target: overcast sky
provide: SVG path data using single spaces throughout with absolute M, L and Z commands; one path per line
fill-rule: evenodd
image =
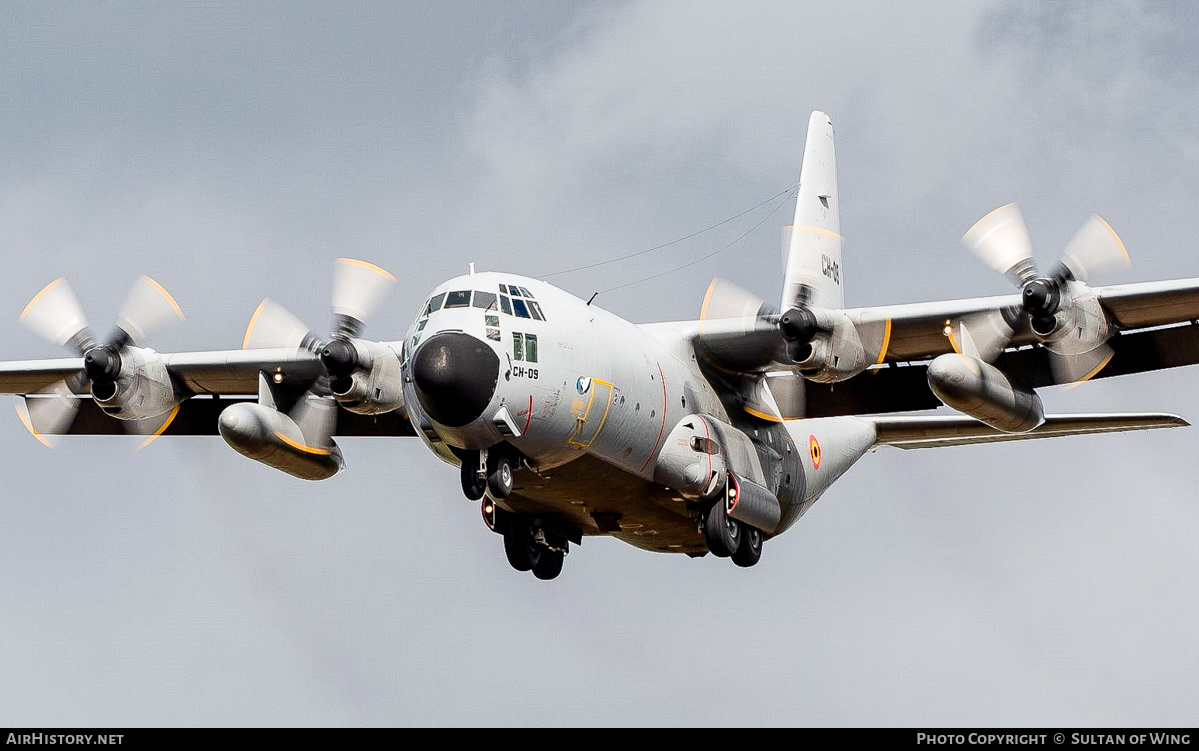
M 162 351 L 238 347 L 252 309 L 267 294 L 323 329 L 335 257 L 362 257 L 397 272 L 400 282 L 367 333 L 399 338 L 429 289 L 468 265 L 538 276 L 656 246 L 725 219 L 795 184 L 809 112 L 824 109 L 836 125 L 847 304 L 857 306 L 997 294 L 1010 288 L 961 249 L 957 239 L 979 217 L 1008 200 L 1021 203 L 1039 257 L 1049 263 L 1089 213 L 1100 212 L 1124 238 L 1135 266 L 1100 283 L 1199 276 L 1199 7 L 1192 3 L 1090 2 L 460 2 L 174 4 L 5 2 L 0 10 L 0 334 L 7 359 L 61 355 L 17 324 L 17 313 L 45 282 L 67 275 L 99 329 L 106 329 L 132 280 L 146 272 L 171 289 L 189 318 L 151 343 Z M 748 571 L 718 559 L 648 554 L 611 539 L 586 539 L 550 584 L 513 571 L 449 468 L 413 440 L 344 439 L 348 472 L 310 484 L 241 458 L 217 438 L 162 440 L 139 452 L 134 439 L 72 438 L 47 451 L 12 417 L 0 423 L 5 489 L 0 504 L 0 725 L 749 725 L 1195 726 L 1199 667 L 1199 511 L 1195 429 L 911 452 L 884 449 L 864 459 Z M 723 275 L 773 301 L 781 291 L 780 236 L 790 205 L 714 258 L 644 284 L 628 284 L 710 254 L 765 218 L 769 206 L 715 231 L 631 261 L 550 279 L 635 322 L 695 318 L 708 280 Z M 1047 410 L 1167 410 L 1199 422 L 1199 370 L 1116 379 L 1042 393 Z

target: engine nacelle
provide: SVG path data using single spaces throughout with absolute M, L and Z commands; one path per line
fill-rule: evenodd
M 1021 433 L 1032 430 L 1044 422 L 1044 413 L 1040 397 L 1029 388 L 1015 384 L 1000 370 L 975 358 L 956 353 L 942 355 L 932 361 L 927 372 L 929 386 L 939 399 L 948 406 L 1004 432 Z
M 790 352 L 803 378 L 816 382 L 833 383 L 848 379 L 864 371 L 869 364 L 864 347 L 856 327 L 848 317 L 839 311 L 813 308 L 809 311 L 815 319 L 815 335 L 807 345 L 800 345 L 798 352 Z
M 333 476 L 345 466 L 340 449 L 334 443 L 327 449 L 307 446 L 301 430 L 291 418 L 270 407 L 250 402 L 243 402 L 226 407 L 220 414 L 218 428 L 223 439 L 235 450 L 249 458 L 302 479 L 321 480 Z
M 92 397 L 106 414 L 124 420 L 139 420 L 164 415 L 180 402 L 181 398 L 161 356 L 152 349 L 126 347 L 120 353 L 120 371 L 115 380 L 110 382 L 92 382 Z
M 1032 332 L 1051 351 L 1064 355 L 1074 355 L 1089 352 L 1107 341 L 1110 335 L 1110 324 L 1094 290 L 1083 284 L 1071 281 L 1060 290 L 1061 300 L 1051 319 L 1052 325 L 1046 326 L 1046 322 L 1032 319 Z
M 400 359 L 396 352 L 385 344 L 355 338 L 352 342 L 358 365 L 350 375 L 332 380 L 330 385 L 334 396 L 343 408 L 353 412 L 366 415 L 373 415 L 391 412 L 404 406 Z

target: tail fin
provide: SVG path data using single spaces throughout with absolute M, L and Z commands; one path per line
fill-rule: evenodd
M 780 308 L 784 311 L 801 303 L 823 308 L 840 309 L 844 307 L 842 280 L 842 239 L 840 232 L 833 126 L 826 113 L 815 111 L 810 117 L 802 164 L 799 189 L 787 253 L 784 290 Z

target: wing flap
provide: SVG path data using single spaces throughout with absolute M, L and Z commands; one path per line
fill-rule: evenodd
M 972 418 L 961 416 L 904 416 L 877 418 L 868 418 L 875 424 L 877 432 L 876 444 L 908 449 L 944 447 L 1076 435 L 1189 426 L 1188 422 L 1175 415 L 1160 413 L 1131 413 L 1127 414 L 1080 414 L 1047 416 L 1044 424 L 1030 432 L 1017 434 L 1001 432 Z

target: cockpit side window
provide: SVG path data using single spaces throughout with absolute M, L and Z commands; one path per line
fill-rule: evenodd
M 473 295 L 473 307 L 485 309 L 495 309 L 497 297 L 495 293 L 476 290 Z
M 447 293 L 444 308 L 451 308 L 470 307 L 471 291 L 467 290 L 465 291 L 452 291 Z
M 511 304 L 509 298 L 505 296 L 500 296 L 500 306 L 503 313 L 510 315 L 512 315 L 512 311 Z

